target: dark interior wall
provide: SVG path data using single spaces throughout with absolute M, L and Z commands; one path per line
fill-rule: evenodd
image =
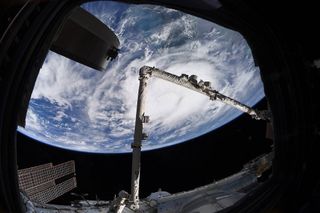
M 160 188 L 171 193 L 187 190 L 218 180 L 241 170 L 243 164 L 260 154 L 270 150 L 270 141 L 265 139 L 266 122 L 262 121 L 257 121 L 253 120 L 247 115 L 243 115 L 230 123 L 212 132 L 200 137 L 178 145 L 146 152 L 142 152 L 141 197 L 146 197 L 152 192 L 156 191 Z M 24 168 L 48 162 L 58 163 L 69 160 L 75 160 L 78 185 L 76 192 L 85 193 L 89 193 L 89 198 L 94 199 L 96 193 L 100 199 L 113 199 L 113 195 L 122 190 L 130 191 L 131 165 L 131 154 L 94 154 L 69 151 L 50 146 L 36 141 L 20 134 L 17 135 L 18 147 L 18 164 L 19 168 Z M 71 197 L 68 195 L 54 201 L 60 203 L 68 202 L 76 197 Z M 266 102 L 264 99 L 258 106 L 266 109 Z

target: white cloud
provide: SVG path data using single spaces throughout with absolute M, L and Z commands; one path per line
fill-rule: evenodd
M 106 72 L 99 72 L 73 62 L 57 54 L 50 52 L 39 74 L 32 97 L 33 108 L 29 108 L 26 129 L 35 134 L 42 130 L 42 137 L 46 137 L 46 141 L 57 146 L 84 151 L 101 152 L 118 152 L 129 151 L 133 136 L 138 87 L 138 74 L 139 68 L 145 65 L 157 67 L 178 75 L 185 73 L 189 75 L 196 74 L 199 79 L 212 82 L 212 87 L 225 94 L 251 105 L 263 97 L 263 90 L 258 70 L 254 65 L 250 50 L 240 34 L 225 29 L 209 22 L 187 15 L 182 15 L 173 10 L 156 7 L 133 6 L 119 15 L 120 19 L 115 18 L 116 12 L 112 11 L 117 3 L 111 2 L 100 2 L 97 8 L 88 3 L 86 8 L 98 16 L 113 29 L 119 37 L 122 47 L 118 58 L 111 63 Z M 150 79 L 148 89 L 146 114 L 150 115 L 151 121 L 146 127 L 151 139 L 145 142 L 144 149 L 151 149 L 189 139 L 224 124 L 240 113 L 221 103 L 209 101 L 207 97 L 190 90 L 172 84 L 159 79 Z M 44 98 L 49 101 L 47 108 L 43 108 L 35 103 Z M 144 18 L 150 21 L 146 24 L 140 23 Z M 176 19 L 168 19 L 173 13 Z

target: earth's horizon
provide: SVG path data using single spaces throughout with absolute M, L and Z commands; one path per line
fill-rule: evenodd
M 139 68 L 145 65 L 153 66 L 179 76 L 183 73 L 190 75 L 197 75 L 199 79 L 211 82 L 214 89 L 249 106 L 253 106 L 264 97 L 263 86 L 260 77 L 259 68 L 255 66 L 251 51 L 245 39 L 238 33 L 202 19 L 171 9 L 158 6 L 144 5 L 132 5 L 108 1 L 87 3 L 81 6 L 94 15 L 114 31 L 120 41 L 120 52 L 117 58 L 110 62 L 105 72 L 100 72 L 77 63 L 53 52 L 49 52 L 38 76 L 28 108 L 25 129 L 18 127 L 18 131 L 38 141 L 61 148 L 84 152 L 99 153 L 124 153 L 131 152 L 134 128 L 138 88 Z M 240 111 L 216 101 L 210 101 L 208 97 L 159 79 L 152 78 L 149 85 L 146 106 L 146 114 L 150 116 L 150 123 L 145 125 L 149 138 L 143 142 L 142 150 L 151 150 L 169 146 L 187 141 L 219 128 L 242 114 Z

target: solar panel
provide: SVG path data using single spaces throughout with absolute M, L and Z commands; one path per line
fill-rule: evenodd
M 42 203 L 46 203 L 60 196 L 76 187 L 76 178 L 74 177 L 67 180 L 63 182 L 57 184 L 57 180 L 58 180 L 69 175 L 75 175 L 75 161 L 69 161 L 54 166 L 50 163 L 40 165 L 24 169 L 18 170 L 19 184 L 19 188 L 23 190 L 27 193 L 31 200 L 36 201 Z
M 67 180 L 61 183 L 48 188 L 35 194 L 31 196 L 30 195 L 30 199 L 36 202 L 41 203 L 47 203 L 55 199 L 69 191 L 70 191 L 76 187 L 77 186 L 75 177 L 72 178 Z

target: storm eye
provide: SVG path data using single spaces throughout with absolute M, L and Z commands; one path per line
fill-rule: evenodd
M 259 68 L 255 66 L 249 46 L 240 34 L 203 19 L 175 10 L 153 5 L 132 5 L 107 1 L 82 4 L 82 8 L 95 16 L 112 30 L 120 41 L 119 51 L 113 54 L 114 59 L 102 66 L 90 68 L 60 55 L 59 48 L 54 48 L 48 54 L 38 76 L 29 104 L 26 120 L 25 128 L 17 128 L 23 133 L 39 141 L 62 148 L 88 152 L 105 153 L 117 153 L 130 152 L 133 136 L 138 90 L 139 69 L 145 65 L 162 69 L 178 76 L 182 74 L 190 75 L 197 75 L 199 79 L 211 82 L 211 86 L 215 89 L 250 106 L 255 104 L 264 97 L 263 87 L 260 79 Z M 211 101 L 205 96 L 162 80 L 152 78 L 149 82 L 145 108 L 146 114 L 150 116 L 150 122 L 145 126 L 145 130 L 148 134 L 148 139 L 143 142 L 142 150 L 150 150 L 184 142 L 212 131 L 226 124 L 241 114 L 238 110 L 219 102 Z M 92 47 L 92 55 L 96 48 Z M 104 71 L 98 71 L 92 68 L 100 69 Z M 91 54 L 89 50 L 88 61 Z

